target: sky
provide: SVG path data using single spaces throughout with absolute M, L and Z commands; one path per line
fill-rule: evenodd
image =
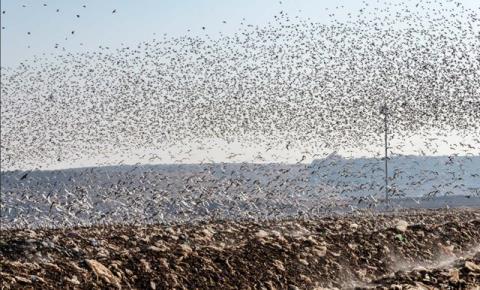
M 337 2 L 353 8 L 361 5 L 360 1 L 329 1 L 329 2 L 309 0 L 297 1 L 248 0 L 237 1 L 227 0 L 204 0 L 200 1 L 190 0 L 162 0 L 122 1 L 104 0 L 100 1 L 54 0 L 33 1 L 1 0 L 2 22 L 1 48 L 2 66 L 15 66 L 24 60 L 39 55 L 61 52 L 63 47 L 69 52 L 97 49 L 100 45 L 115 48 L 161 37 L 165 33 L 170 36 L 195 35 L 210 34 L 208 35 L 229 34 L 235 32 L 245 24 L 264 25 L 273 19 L 282 9 L 291 15 L 301 14 L 305 17 L 311 17 L 319 21 L 326 20 L 328 11 L 324 8 L 335 8 Z
M 140 1 L 114 0 L 33 0 L 29 1 L 13 0 L 0 0 L 1 6 L 1 28 L 1 67 L 15 67 L 23 61 L 38 56 L 67 52 L 95 51 L 100 46 L 114 48 L 135 45 L 143 41 L 149 41 L 155 38 L 160 39 L 165 33 L 169 36 L 202 35 L 217 36 L 221 34 L 230 35 L 249 24 L 262 26 L 272 21 L 283 10 L 292 17 L 296 16 L 316 22 L 326 23 L 330 21 L 328 15 L 334 10 L 338 21 L 346 20 L 348 12 L 355 13 L 364 6 L 360 0 L 339 0 L 335 1 L 305 0 L 180 0 L 144 0 Z M 478 9 L 480 3 L 476 0 L 459 0 L 465 7 Z M 367 1 L 368 4 L 381 6 L 383 1 Z M 414 4 L 426 0 L 403 0 Z M 294 155 L 289 161 L 296 162 L 300 156 Z M 245 154 L 252 154 L 258 151 L 246 150 Z M 199 160 L 208 158 L 199 153 Z M 211 158 L 218 156 L 219 152 L 213 152 Z M 229 151 L 242 151 L 235 147 Z
M 356 0 L 321 1 L 315 0 L 236 0 L 144 0 L 140 1 L 114 0 L 91 1 L 83 0 L 33 0 L 29 1 L 9 0 L 1 0 L 1 27 L 1 50 L 2 66 L 14 66 L 36 55 L 61 53 L 64 47 L 66 52 L 73 52 L 98 49 L 99 45 L 114 48 L 136 44 L 140 42 L 162 37 L 165 33 L 169 36 L 198 35 L 208 34 L 212 36 L 223 34 L 231 34 L 248 24 L 262 26 L 273 20 L 274 16 L 283 10 L 293 17 L 297 15 L 304 19 L 310 18 L 312 21 L 329 23 L 328 14 L 335 12 L 335 18 L 340 21 L 345 18 L 348 12 L 354 13 L 363 7 L 362 1 Z M 479 8 L 478 0 L 459 0 L 466 8 Z M 382 6 L 383 1 L 365 1 L 370 5 Z M 404 0 L 414 3 L 425 0 Z
M 362 1 L 356 0 L 319 1 L 315 0 L 200 0 L 144 0 L 140 1 L 114 0 L 91 1 L 85 0 L 32 0 L 28 1 L 14 0 L 1 0 L 1 20 L 1 52 L 2 66 L 16 66 L 22 61 L 37 56 L 65 51 L 72 52 L 98 49 L 99 45 L 117 49 L 123 45 L 131 45 L 161 37 L 165 33 L 170 36 L 197 35 L 207 34 L 214 36 L 220 33 L 231 34 L 247 24 L 262 26 L 273 20 L 274 15 L 278 15 L 279 11 L 285 11 L 292 17 L 298 15 L 303 19 L 309 18 L 316 22 L 329 22 L 328 14 L 335 12 L 335 18 L 340 21 L 345 18 L 348 12 L 354 13 L 363 7 Z M 480 5 L 478 0 L 459 0 L 465 7 L 478 9 Z M 382 6 L 384 1 L 374 0 L 366 0 L 369 5 Z M 403 0 L 414 3 L 428 1 L 422 0 Z M 401 0 L 390 0 L 394 3 Z

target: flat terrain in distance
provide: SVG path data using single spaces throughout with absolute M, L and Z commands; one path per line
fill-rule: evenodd
M 159 225 L 103 226 L 61 229 L 3 230 L 0 242 L 0 277 L 2 289 L 34 288 L 39 289 L 90 289 L 94 288 L 151 289 L 386 289 L 480 289 L 480 209 L 405 210 L 392 213 L 362 213 L 338 215 L 314 219 L 292 218 L 274 221 L 214 221 L 167 226 Z

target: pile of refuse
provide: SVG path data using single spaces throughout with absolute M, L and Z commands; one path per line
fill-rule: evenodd
M 478 244 L 480 240 L 480 209 L 443 209 L 439 210 L 407 210 L 391 213 L 363 213 L 336 215 L 313 219 L 299 217 L 280 220 L 248 221 L 234 221 L 218 220 L 172 225 L 131 225 L 84 227 L 80 228 L 4 230 L 0 242 L 0 279 L 2 289 L 34 288 L 39 289 L 95 289 L 99 288 L 124 289 L 316 289 L 430 289 L 438 288 L 468 289 L 479 285 L 480 259 Z

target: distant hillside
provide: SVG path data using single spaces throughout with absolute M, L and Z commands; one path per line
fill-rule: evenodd
M 98 190 L 108 190 L 113 186 L 128 190 L 152 190 L 167 191 L 171 194 L 187 191 L 195 194 L 195 188 L 188 188 L 195 185 L 198 192 L 208 189 L 233 193 L 240 190 L 252 193 L 259 189 L 293 195 L 304 194 L 339 194 L 343 196 L 380 195 L 384 193 L 384 161 L 374 158 L 362 158 L 346 159 L 335 154 L 324 159 L 316 160 L 310 164 L 281 164 L 273 163 L 263 164 L 241 163 L 189 164 L 129 165 L 69 169 L 46 171 L 7 171 L 1 173 L 2 182 L 1 187 L 2 192 L 27 192 L 72 191 L 76 188 L 89 187 Z M 395 156 L 389 160 L 389 181 L 391 194 L 397 196 L 406 196 L 476 194 L 480 194 L 480 156 L 435 157 L 421 156 Z
M 382 210 L 387 206 L 380 201 L 385 197 L 383 160 L 368 158 L 347 159 L 333 155 L 309 164 L 264 164 L 236 163 L 203 164 L 119 166 L 26 172 L 15 171 L 1 172 L 2 210 L 2 222 L 6 227 L 23 225 L 54 226 L 89 225 L 93 223 L 189 221 L 217 218 L 272 218 L 302 214 L 319 214 L 332 211 L 347 211 L 367 207 Z M 392 205 L 411 208 L 425 207 L 434 208 L 449 206 L 480 206 L 480 157 L 436 157 L 396 156 L 389 161 L 390 193 L 394 198 Z

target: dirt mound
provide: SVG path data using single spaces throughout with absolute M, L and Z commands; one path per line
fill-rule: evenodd
M 0 277 L 3 289 L 33 288 L 44 289 L 72 288 L 85 289 L 99 288 L 124 289 L 305 289 L 339 288 L 376 289 L 400 289 L 416 283 L 443 288 L 445 285 L 465 288 L 479 283 L 476 267 L 480 264 L 473 251 L 480 240 L 480 210 L 403 211 L 395 214 L 361 214 L 313 219 L 298 218 L 289 220 L 252 222 L 217 221 L 169 226 L 156 225 L 140 226 L 115 226 L 82 228 L 3 231 L 0 246 L 1 260 Z M 465 257 L 444 267 L 438 267 L 441 261 L 456 261 L 461 256 Z

